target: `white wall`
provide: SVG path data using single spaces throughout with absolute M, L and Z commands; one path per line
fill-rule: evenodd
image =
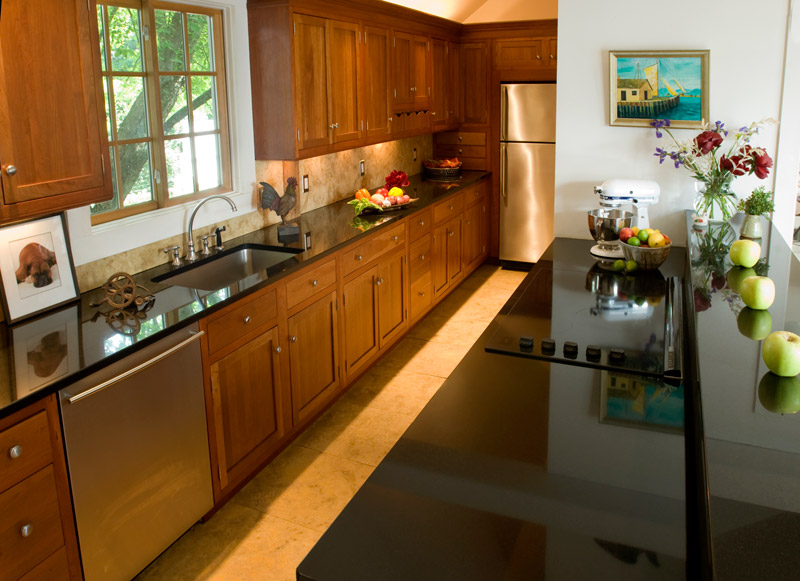
M 729 127 L 737 128 L 765 117 L 780 118 L 781 93 L 789 0 L 769 0 L 755 5 L 746 0 L 729 0 L 725 2 L 698 2 L 694 0 L 673 0 L 668 6 L 654 3 L 631 4 L 628 0 L 561 0 L 559 4 L 559 46 L 556 172 L 555 236 L 590 238 L 585 216 L 587 210 L 598 207 L 592 187 L 609 178 L 620 177 L 657 180 L 661 187 L 661 201 L 650 208 L 651 224 L 681 241 L 684 224 L 683 210 L 691 207 L 693 199 L 693 181 L 688 171 L 658 164 L 652 152 L 660 143 L 650 128 L 614 127 L 609 125 L 609 50 L 673 50 L 710 49 L 710 121 L 721 120 Z M 733 185 L 737 194 L 746 196 L 759 183 L 773 188 L 772 175 L 764 182 L 751 178 L 739 178 Z M 773 126 L 761 134 L 754 143 L 764 147 L 775 158 L 778 128 Z M 697 131 L 677 130 L 676 138 L 685 139 L 694 136 Z M 796 193 L 784 190 L 775 194 L 783 201 Z M 797 164 L 790 170 L 797 176 Z

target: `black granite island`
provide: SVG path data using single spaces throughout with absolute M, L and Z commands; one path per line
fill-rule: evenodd
M 663 311 L 650 309 L 662 300 L 661 274 L 644 277 L 646 289 L 637 288 L 636 278 L 598 271 L 586 240 L 557 239 L 448 379 L 297 569 L 298 579 L 306 581 L 362 580 L 633 579 L 681 579 L 690 577 L 695 511 L 687 511 L 685 458 L 693 459 L 683 428 L 684 386 L 666 385 L 654 376 L 647 379 L 637 397 L 627 397 L 624 385 L 609 386 L 614 372 L 526 356 L 486 352 L 485 347 L 515 313 L 526 312 L 540 334 L 557 336 L 565 321 L 593 321 L 568 331 L 578 344 L 579 357 L 591 342 L 602 346 L 605 339 L 591 334 L 607 328 L 609 337 L 625 326 L 620 317 L 644 315 L 633 326 L 652 325 L 654 338 L 664 321 Z M 684 275 L 685 249 L 675 248 L 661 270 L 664 277 Z M 609 311 L 624 301 L 628 313 Z

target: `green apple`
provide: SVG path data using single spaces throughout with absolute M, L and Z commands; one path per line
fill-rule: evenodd
M 746 278 L 757 275 L 755 271 L 751 268 L 746 268 L 737 266 L 733 266 L 727 273 L 727 278 L 728 286 L 734 291 L 738 293 L 739 291 L 741 282 Z
M 748 307 L 744 307 L 737 317 L 737 325 L 740 333 L 750 339 L 758 341 L 767 337 L 771 331 L 772 323 L 772 319 L 768 310 L 756 310 Z
M 762 357 L 769 370 L 782 377 L 792 377 L 800 374 L 800 336 L 788 331 L 776 331 L 767 336 L 762 345 Z
M 739 293 L 745 305 L 753 309 L 762 310 L 769 308 L 772 304 L 775 298 L 776 291 L 774 282 L 768 277 L 756 276 L 751 276 L 743 280 L 740 284 Z
M 759 260 L 761 253 L 761 247 L 757 242 L 747 239 L 740 239 L 732 243 L 729 250 L 729 255 L 731 260 L 734 265 L 741 266 L 748 268 L 753 267 Z
M 758 398 L 764 408 L 770 412 L 783 414 L 788 413 L 795 413 L 800 411 L 800 382 L 797 377 L 782 377 L 768 371 L 761 380 L 758 389 Z

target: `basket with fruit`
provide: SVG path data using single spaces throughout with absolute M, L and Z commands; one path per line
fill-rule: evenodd
M 655 229 L 649 228 L 641 229 L 635 227 L 631 228 L 623 228 L 620 232 L 619 239 L 626 261 L 634 261 L 640 270 L 653 270 L 659 268 L 666 260 L 671 248 L 671 241 L 668 236 Z
M 458 179 L 461 174 L 462 163 L 456 158 L 446 159 L 431 159 L 423 161 L 424 172 L 429 179 L 446 180 Z
M 354 198 L 347 203 L 354 206 L 355 212 L 357 216 L 363 213 L 375 213 L 390 210 L 398 210 L 406 207 L 412 202 L 417 201 L 409 196 L 399 187 L 395 186 L 388 190 L 385 188 L 380 188 L 372 194 L 366 188 L 362 188 L 357 191 Z

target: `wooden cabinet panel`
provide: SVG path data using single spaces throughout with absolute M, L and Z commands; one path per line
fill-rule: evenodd
M 459 194 L 453 196 L 433 207 L 434 224 L 440 224 L 445 221 L 462 212 L 464 205 L 463 195 Z
M 395 31 L 393 35 L 393 78 L 394 82 L 393 101 L 393 107 L 395 111 L 415 111 L 429 109 L 430 83 L 429 42 L 428 37 Z
M 463 275 L 461 248 L 463 214 L 459 213 L 444 224 L 437 226 L 434 230 L 431 252 L 432 258 L 432 278 L 434 299 L 440 296 Z
M 495 41 L 495 65 L 496 69 L 501 70 L 509 69 L 510 70 L 545 66 L 546 62 L 543 58 L 543 52 L 542 39 L 538 38 L 524 38 L 522 39 L 512 38 L 506 39 L 499 39 Z
M 52 462 L 53 457 L 46 413 L 43 411 L 0 432 L 0 491 L 4 490 L 17 483 Z
M 58 502 L 58 497 L 53 466 L 49 465 L 0 494 L 0 547 L 2 547 L 2 568 L 0 575 L 3 579 L 17 579 L 64 545 L 64 540 Z M 23 527 L 30 527 L 28 532 L 23 532 Z
M 275 319 L 278 314 L 276 289 L 272 288 L 262 292 L 255 293 L 250 297 L 237 302 L 219 313 L 211 317 L 208 323 L 208 337 L 209 353 L 213 356 L 229 347 L 261 326 L 267 324 Z
M 430 104 L 431 87 L 430 84 L 430 73 L 429 50 L 430 42 L 428 38 L 423 36 L 415 36 L 413 42 L 412 74 L 413 110 L 429 110 Z
M 382 349 L 388 342 L 405 329 L 407 320 L 406 314 L 407 310 L 406 289 L 406 258 L 404 254 L 398 254 L 382 261 L 377 268 L 377 287 L 379 344 Z
M 410 287 L 409 305 L 410 317 L 410 321 L 414 321 L 430 306 L 432 299 L 432 284 L 431 271 L 429 268 L 424 274 L 415 280 L 412 280 Z
M 296 425 L 312 415 L 329 401 L 339 387 L 337 294 L 333 291 L 326 298 L 322 298 L 288 319 L 292 404 L 293 420 Z
M 409 238 L 412 242 L 423 235 L 430 233 L 432 216 L 432 210 L 428 209 L 414 214 L 414 215 L 409 218 Z
M 349 376 L 360 367 L 376 353 L 379 347 L 379 342 L 377 324 L 378 317 L 377 306 L 377 269 L 373 267 L 362 274 L 345 283 L 343 289 L 344 345 L 345 373 Z
M 327 22 L 329 27 L 328 64 L 329 68 L 328 87 L 330 118 L 332 126 L 332 142 L 337 143 L 358 140 L 362 137 L 360 111 L 358 100 L 359 73 L 358 58 L 358 40 L 360 32 L 357 24 L 331 20 Z
M 392 134 L 392 124 L 390 68 L 391 64 L 389 30 L 365 25 L 364 30 L 364 93 L 366 133 L 367 138 L 383 138 Z
M 327 56 L 328 30 L 326 19 L 300 14 L 294 14 L 294 77 L 296 96 L 296 108 L 298 135 L 298 150 L 328 145 L 330 140 L 330 123 L 328 104 L 328 92 L 331 81 L 328 76 Z
M 301 275 L 288 282 L 286 286 L 287 302 L 287 308 L 291 309 L 307 299 L 328 290 L 333 285 L 336 283 L 336 263 L 334 259 L 323 264 L 308 269 Z
M 483 132 L 448 132 L 437 134 L 436 139 L 437 146 L 447 145 L 466 146 L 485 146 L 486 142 L 486 134 Z
M 409 276 L 412 283 L 431 269 L 431 236 L 425 236 L 412 243 L 409 248 Z
M 431 39 L 432 82 L 431 111 L 433 130 L 450 127 L 450 67 L 448 42 L 440 39 Z
M 488 46 L 486 40 L 461 44 L 460 50 L 461 68 L 461 105 L 462 123 L 483 125 L 488 123 L 489 103 L 489 85 Z
M 4 205 L 0 207 L 0 220 L 38 215 L 112 198 L 112 193 L 105 127 L 105 116 L 99 72 L 96 25 L 93 4 L 78 0 L 43 0 L 35 2 L 4 2 L 0 24 L 0 162 L 2 169 L 0 180 Z
M 485 229 L 483 223 L 485 208 L 485 201 L 470 205 L 464 212 L 463 239 L 463 260 L 466 271 L 469 271 L 480 263 L 485 256 L 486 247 L 483 241 L 483 233 Z
M 236 485 L 247 477 L 270 453 L 276 449 L 283 434 L 283 427 L 280 415 L 280 368 L 277 326 L 259 336 L 211 365 L 210 370 L 211 388 L 216 434 L 218 467 L 221 490 Z
M 461 107 L 460 102 L 461 98 L 460 75 L 460 46 L 456 43 L 452 42 L 448 42 L 449 52 L 449 107 L 450 109 L 448 118 L 452 127 L 457 127 L 461 120 Z
M 546 45 L 548 49 L 547 56 L 548 65 L 551 67 L 557 67 L 557 38 L 547 38 L 546 41 Z
M 367 240 L 344 251 L 341 256 L 342 266 L 344 275 L 348 275 L 365 266 L 373 260 L 401 246 L 405 243 L 405 224 L 398 225 L 381 231 Z
M 66 549 L 62 547 L 43 561 L 38 565 L 23 576 L 19 578 L 19 581 L 39 581 L 43 580 L 50 581 L 66 581 L 70 579 L 69 572 L 69 563 Z
M 446 234 L 447 234 L 447 267 L 448 279 L 449 285 L 453 283 L 463 275 L 462 253 L 463 219 L 459 216 L 448 222 Z

